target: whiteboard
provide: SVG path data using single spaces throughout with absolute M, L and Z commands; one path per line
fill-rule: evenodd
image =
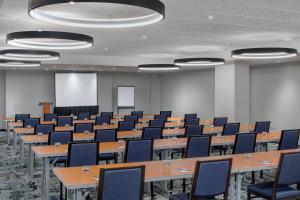
M 55 73 L 55 89 L 56 107 L 82 106 L 92 106 L 97 105 L 97 77 L 96 73 Z
M 135 105 L 135 87 L 131 86 L 119 86 L 118 89 L 118 107 L 134 107 Z

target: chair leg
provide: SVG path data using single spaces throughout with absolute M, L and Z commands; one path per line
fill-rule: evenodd
M 252 180 L 251 184 L 254 184 L 255 182 L 255 172 L 253 170 L 252 175 Z
M 150 184 L 150 190 L 151 200 L 153 200 L 155 195 L 154 194 L 154 184 L 152 181 Z
M 63 186 L 61 181 L 60 184 L 60 200 L 63 200 Z
M 247 192 L 247 200 L 250 200 L 251 198 L 251 194 Z
M 182 184 L 183 193 L 187 192 L 186 191 L 186 179 L 183 179 L 183 183 L 182 181 L 183 185 Z
M 174 187 L 173 183 L 173 180 L 170 180 L 170 188 L 172 191 Z
M 263 178 L 263 170 L 261 170 L 260 173 L 260 178 Z

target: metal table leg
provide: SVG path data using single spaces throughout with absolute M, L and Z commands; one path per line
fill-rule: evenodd
M 22 140 L 20 140 L 20 146 L 19 144 L 20 148 L 20 165 L 23 166 L 24 166 L 25 162 L 24 161 L 24 144 Z
M 32 144 L 27 145 L 29 146 L 28 149 L 28 172 L 30 179 L 33 179 L 33 172 L 34 160 L 34 156 L 32 150 L 31 151 Z
M 236 191 L 235 186 L 236 182 L 235 181 L 235 175 L 231 175 L 230 182 L 230 199 L 233 200 L 235 199 L 235 195 Z
M 43 193 L 43 198 L 44 200 L 48 200 L 49 194 L 49 174 L 50 166 L 49 168 L 50 163 L 49 158 L 45 157 L 43 157 L 42 160 L 42 180 L 43 186 L 42 184 L 43 189 L 42 187 Z
M 242 179 L 242 175 L 241 173 L 237 173 L 236 176 L 236 199 L 239 200 L 241 199 L 241 189 Z

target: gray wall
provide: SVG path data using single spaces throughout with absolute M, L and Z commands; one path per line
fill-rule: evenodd
M 174 115 L 182 115 L 186 113 L 197 113 L 202 119 L 206 119 L 214 117 L 214 86 L 214 69 L 207 69 L 209 70 L 190 71 L 174 73 L 165 74 L 161 75 L 161 110 L 170 110 L 174 111 Z
M 6 111 L 5 106 L 6 108 L 5 100 L 6 102 L 5 95 L 6 97 L 5 92 L 6 88 L 5 79 L 5 71 L 0 71 L 0 118 L 6 117 L 5 116 Z M 4 128 L 4 123 L 0 123 L 0 129 Z
M 271 120 L 273 126 L 283 129 L 300 128 L 300 122 L 299 118 L 300 114 L 300 63 L 287 63 L 285 64 L 279 64 L 256 66 L 252 66 L 250 69 L 250 111 L 251 121 L 264 120 Z

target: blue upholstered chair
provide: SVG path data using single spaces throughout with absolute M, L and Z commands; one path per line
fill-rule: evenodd
M 238 133 L 239 133 L 240 125 L 240 123 L 228 123 L 224 125 L 223 128 L 222 135 L 226 136 L 227 135 L 234 135 Z
M 105 117 L 110 117 L 110 119 L 113 119 L 113 112 L 102 112 L 101 111 L 100 116 Z
M 134 124 L 138 123 L 138 116 L 133 115 L 135 116 L 130 115 L 126 115 L 124 118 L 124 121 L 132 121 L 136 123 Z
M 256 141 L 257 134 L 255 133 L 242 133 L 240 134 L 236 134 L 235 142 L 234 145 L 233 150 L 233 154 L 237 154 L 252 153 L 255 151 Z
M 50 113 L 48 114 L 44 114 L 44 121 L 56 121 L 58 117 L 58 115 L 56 114 Z
M 135 122 L 133 121 L 119 121 L 118 126 L 118 131 L 132 131 L 135 127 Z
M 296 149 L 298 148 L 299 134 L 300 129 L 296 129 L 292 130 L 283 130 L 281 134 L 281 138 L 279 143 L 278 150 Z
M 270 123 L 272 122 L 269 121 L 263 121 L 259 122 L 256 122 L 255 125 L 254 132 L 258 133 L 269 132 L 270 127 Z
M 143 118 L 143 111 L 132 111 L 131 114 L 131 116 L 137 116 L 139 118 Z
M 97 125 L 110 124 L 110 122 L 111 118 L 107 116 L 97 116 L 95 120 L 95 124 Z
M 130 140 L 126 141 L 125 157 L 125 161 L 126 163 L 133 162 L 138 162 L 151 161 L 153 158 L 153 140 L 149 139 L 144 139 L 140 140 Z
M 157 127 L 164 128 L 165 124 L 165 120 L 150 120 L 149 123 L 149 127 Z
M 167 117 L 171 117 L 172 115 L 172 111 L 160 111 L 160 115 L 166 115 Z
M 191 200 L 189 199 L 196 200 L 215 200 L 215 196 L 223 195 L 223 199 L 226 200 L 228 199 L 228 192 L 230 176 L 231 172 L 232 160 L 230 159 L 225 159 L 224 160 L 198 161 L 196 164 L 193 182 L 192 189 L 190 194 L 177 194 L 169 196 L 169 200 Z
M 16 114 L 15 116 L 15 120 L 16 122 L 20 122 L 24 120 L 25 119 L 26 119 L 30 118 L 30 114 Z
M 249 184 L 247 188 L 248 196 L 248 200 L 251 200 L 251 195 L 255 195 L 255 197 L 261 197 L 265 199 L 271 200 L 288 199 L 295 199 L 300 196 L 300 191 L 294 187 L 290 187 L 300 183 L 300 152 L 294 153 L 285 153 L 281 154 L 281 155 L 275 179 L 274 181 L 266 182 L 250 185 Z
M 200 119 L 198 118 L 187 118 L 189 119 L 185 119 L 184 122 L 184 126 L 194 126 L 199 125 L 199 123 Z
M 162 128 L 160 127 L 144 127 L 143 129 L 142 138 L 145 139 L 161 139 L 162 137 Z
M 90 120 L 91 118 L 91 114 L 88 112 L 80 112 L 78 115 L 77 119 L 80 120 Z
M 226 123 L 227 125 L 228 117 L 214 117 L 213 124 L 215 127 L 222 126 L 224 126 Z
M 94 140 L 94 142 L 100 142 L 100 146 L 102 142 L 113 142 L 117 141 L 117 130 L 115 129 L 100 129 L 95 131 Z M 114 153 L 100 153 L 99 156 L 99 160 L 105 160 L 107 164 L 109 160 L 114 160 L 116 164 L 117 162 L 117 155 Z
M 145 166 L 137 166 L 133 167 L 122 168 L 106 169 L 100 168 L 98 193 L 97 200 L 143 200 L 144 192 L 144 186 Z
M 58 117 L 57 122 L 57 126 L 72 126 L 73 124 L 73 118 L 71 117 Z
M 63 144 L 67 144 L 73 142 L 73 131 L 53 131 L 49 133 L 48 140 L 48 145 L 55 145 L 56 143 Z
M 36 124 L 34 129 L 34 133 L 37 134 L 48 134 L 53 131 L 54 131 L 54 124 Z
M 68 153 L 67 166 L 69 167 L 84 166 L 97 165 L 99 160 L 99 143 L 95 142 L 87 142 L 85 143 L 70 143 L 68 147 Z
M 93 123 L 76 123 L 74 128 L 74 132 L 77 133 L 83 133 L 87 132 L 89 133 L 93 132 Z
M 162 120 L 167 121 L 168 116 L 163 114 L 159 114 L 161 115 L 154 115 L 154 120 Z
M 203 125 L 197 125 L 193 126 L 186 126 L 185 129 L 185 137 L 196 136 L 198 136 L 203 135 L 203 131 L 204 127 Z
M 205 157 L 210 155 L 211 141 L 211 136 L 207 135 L 208 136 L 192 136 L 188 138 L 187 146 L 185 154 L 185 158 L 204 157 Z
M 35 125 L 40 124 L 40 118 L 26 118 L 28 119 L 24 119 L 23 122 L 23 128 L 28 128 L 35 127 Z
M 197 118 L 197 113 L 189 113 L 191 114 L 186 114 L 184 115 L 184 119 L 193 119 Z

